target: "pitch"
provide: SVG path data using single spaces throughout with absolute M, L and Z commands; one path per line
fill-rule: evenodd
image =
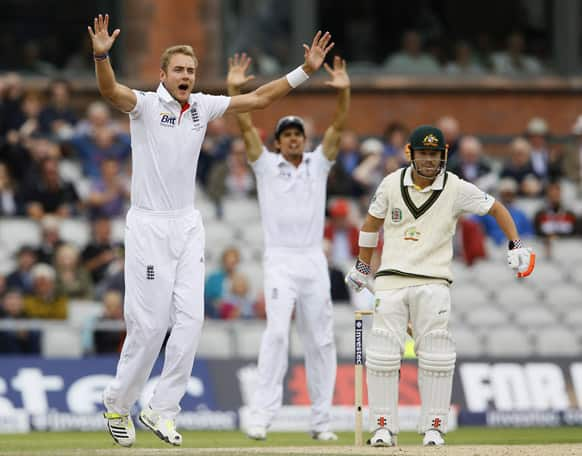
M 0 455 L 53 456 L 103 456 L 111 454 L 125 454 L 129 456 L 166 454 L 174 456 L 189 456 L 250 455 L 254 454 L 267 455 L 299 454 L 304 455 L 372 455 L 376 454 L 401 456 L 433 454 L 440 456 L 529 455 L 556 455 L 565 456 L 582 455 L 582 435 L 579 428 L 572 427 L 554 428 L 497 429 L 491 428 L 465 427 L 447 435 L 447 447 L 425 448 L 420 445 L 420 435 L 413 433 L 400 433 L 398 448 L 353 447 L 353 433 L 341 433 L 339 442 L 315 442 L 305 433 L 269 433 L 267 442 L 252 441 L 238 431 L 221 432 L 213 431 L 183 432 L 184 444 L 181 448 L 170 447 L 148 432 L 138 431 L 136 446 L 130 449 L 115 447 L 106 432 L 72 432 L 62 433 L 36 432 L 29 434 L 0 436 Z

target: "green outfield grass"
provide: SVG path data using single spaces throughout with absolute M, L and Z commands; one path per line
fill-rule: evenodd
M 447 445 L 498 445 L 569 443 L 582 443 L 582 434 L 579 427 L 504 429 L 473 427 L 466 427 L 447 434 Z M 115 448 L 108 434 L 104 432 L 35 432 L 28 434 L 19 434 L 0 435 L 0 454 L 8 454 L 12 453 L 41 455 L 47 451 L 58 454 L 58 450 L 83 450 L 110 449 Z M 269 433 L 267 442 L 252 441 L 240 432 L 197 431 L 183 433 L 183 448 L 252 447 L 303 446 L 322 446 L 353 445 L 353 433 L 341 433 L 339 442 L 315 442 L 307 433 Z M 141 449 L 150 448 L 168 448 L 168 446 L 156 438 L 153 434 L 143 431 L 138 431 L 137 441 L 133 448 Z M 418 434 L 408 432 L 399 434 L 399 445 L 420 445 L 421 439 Z M 80 451 L 80 455 L 91 454 Z

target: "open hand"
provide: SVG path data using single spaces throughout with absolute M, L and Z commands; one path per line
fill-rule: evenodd
M 92 41 L 93 51 L 95 55 L 102 55 L 108 53 L 112 46 L 115 40 L 120 35 L 120 29 L 115 29 L 110 36 L 108 30 L 109 20 L 108 14 L 104 15 L 100 14 L 94 18 L 94 25 L 93 29 L 88 25 L 88 31 Z
M 333 60 L 333 68 L 325 62 L 324 67 L 327 72 L 331 76 L 331 80 L 325 82 L 326 85 L 337 89 L 345 89 L 350 87 L 350 79 L 348 74 L 346 70 L 346 61 L 339 56 L 335 56 Z
M 320 68 L 327 54 L 333 47 L 335 43 L 331 42 L 331 34 L 327 31 L 322 35 L 322 31 L 318 31 L 315 35 L 310 48 L 307 44 L 302 44 L 305 51 L 304 55 L 305 61 L 303 69 L 309 74 L 312 74 Z
M 227 86 L 239 89 L 249 81 L 256 77 L 252 75 L 245 75 L 251 63 L 251 58 L 245 53 L 240 54 L 236 53 L 234 56 L 228 59 L 229 67 L 227 77 Z

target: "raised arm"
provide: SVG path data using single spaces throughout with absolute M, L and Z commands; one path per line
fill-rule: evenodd
M 104 17 L 100 14 L 94 20 L 94 30 L 88 25 L 88 32 L 92 42 L 95 65 L 95 69 L 98 86 L 101 95 L 115 107 L 122 112 L 130 112 L 135 106 L 137 102 L 137 98 L 134 92 L 129 88 L 117 82 L 110 61 L 108 53 L 112 46 L 115 40 L 120 35 L 120 29 L 115 29 L 110 36 L 108 31 L 109 19 L 108 13 Z
M 274 101 L 283 97 L 293 88 L 307 80 L 309 76 L 318 70 L 321 66 L 327 54 L 333 47 L 334 43 L 330 43 L 331 35 L 327 31 L 324 35 L 319 30 L 313 39 L 311 47 L 303 44 L 305 51 L 305 61 L 302 66 L 297 68 L 284 77 L 278 79 L 265 84 L 259 87 L 255 90 L 246 94 L 234 96 L 231 100 L 230 104 L 226 112 L 234 113 L 243 112 L 247 112 L 267 107 Z
M 350 100 L 350 88 L 351 86 L 349 76 L 346 70 L 346 61 L 335 55 L 333 63 L 333 68 L 326 63 L 324 66 L 326 70 L 331 77 L 331 80 L 326 82 L 325 84 L 338 90 L 337 106 L 333 121 L 326 131 L 322 142 L 323 152 L 328 160 L 332 161 L 336 159 L 339 149 L 340 138 L 345 126 L 348 115 Z
M 227 86 L 228 94 L 232 97 L 239 96 L 241 87 L 255 77 L 251 75 L 245 75 L 252 60 L 244 53 L 241 55 L 235 54 L 233 58 L 229 58 L 229 69 L 227 77 Z M 263 148 L 261 140 L 257 131 L 252 124 L 252 119 L 250 113 L 236 113 L 237 122 L 241 131 L 246 148 L 247 159 L 252 162 L 256 161 L 260 157 Z

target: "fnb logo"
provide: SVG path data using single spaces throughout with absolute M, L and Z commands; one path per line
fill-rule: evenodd
M 160 124 L 161 126 L 174 127 L 177 118 L 170 113 L 166 113 L 164 112 L 160 114 L 161 118 L 160 119 Z

